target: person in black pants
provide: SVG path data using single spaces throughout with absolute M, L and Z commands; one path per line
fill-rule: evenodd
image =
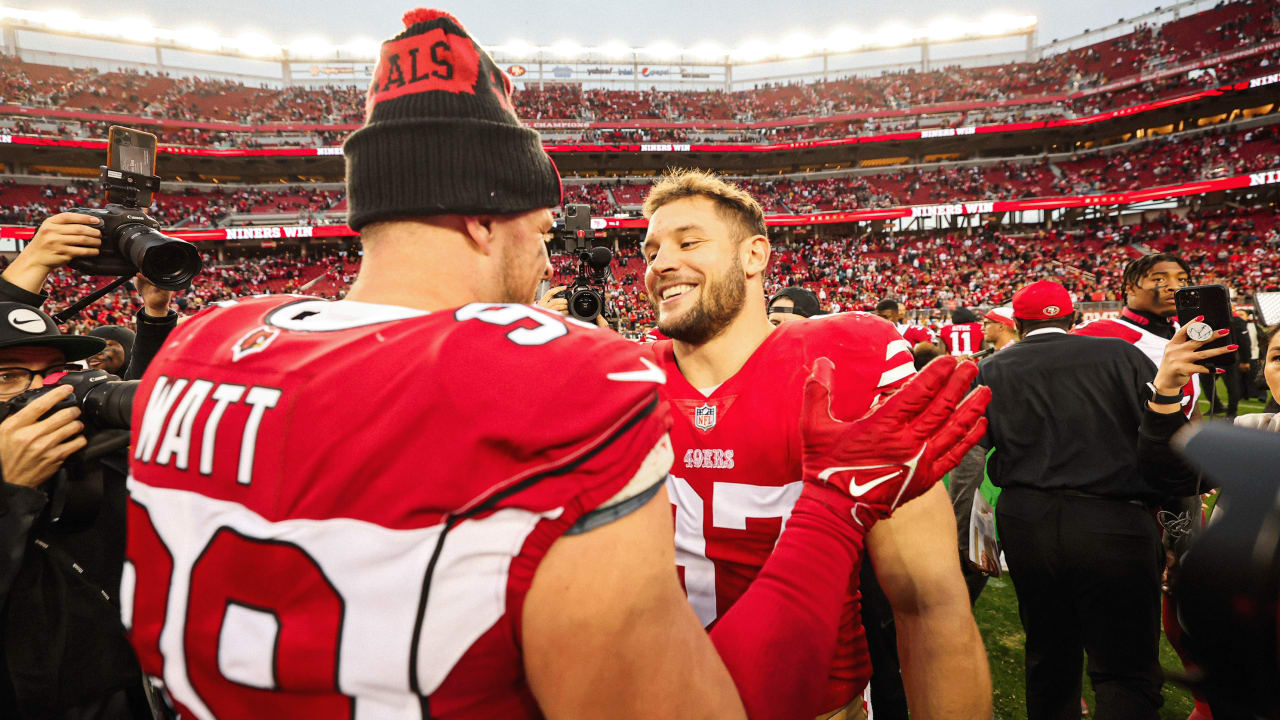
M 1075 314 L 1069 293 L 1058 283 L 1043 280 L 1021 289 L 1012 300 L 1020 342 L 981 363 L 977 382 L 992 388 L 988 433 L 982 444 L 995 449 L 987 465 L 992 482 L 1003 489 L 995 513 L 1026 636 L 1025 652 L 1028 720 L 1080 718 L 1082 653 L 1088 651 L 1088 671 L 1096 696 L 1096 719 L 1154 720 L 1162 703 L 1158 645 L 1160 634 L 1160 583 L 1164 560 L 1159 530 L 1148 509 L 1163 499 L 1164 493 L 1140 467 L 1137 458 L 1138 430 L 1150 392 L 1145 385 L 1156 369 L 1142 351 L 1122 340 L 1069 335 Z

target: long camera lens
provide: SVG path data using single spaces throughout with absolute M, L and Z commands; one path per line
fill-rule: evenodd
M 91 388 L 85 396 L 82 403 L 86 417 L 94 419 L 100 427 L 111 429 L 130 429 L 133 401 L 139 381 L 114 381 L 104 382 Z
M 189 288 L 203 265 L 198 251 L 194 245 L 185 241 L 165 235 L 144 225 L 130 223 L 120 229 L 118 242 L 121 253 L 129 258 L 145 277 L 158 287 L 167 290 L 183 290 Z

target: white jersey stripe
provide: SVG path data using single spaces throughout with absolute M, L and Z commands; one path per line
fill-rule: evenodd
M 906 362 L 882 373 L 877 387 L 882 388 L 892 384 L 915 373 L 914 362 Z

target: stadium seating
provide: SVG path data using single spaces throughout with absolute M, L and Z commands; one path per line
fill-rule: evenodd
M 927 169 L 886 167 L 877 173 L 819 179 L 743 179 L 738 182 L 761 202 L 767 214 L 801 214 L 938 203 L 1101 193 L 1180 183 L 1280 167 L 1280 126 L 1272 125 L 1249 130 L 1175 136 L 1064 160 L 1043 159 L 975 165 L 945 164 Z M 342 222 L 346 207 L 344 192 L 303 187 L 243 188 L 158 195 L 154 206 L 157 217 L 165 226 L 187 228 L 219 226 L 230 218 L 238 222 L 253 222 L 253 216 L 283 215 L 300 224 Z M 78 206 L 97 206 L 101 200 L 91 185 L 81 182 L 68 187 L 28 185 L 8 181 L 0 184 L 0 224 L 32 224 L 52 213 Z M 648 189 L 647 181 L 618 180 L 595 184 L 566 182 L 563 202 L 589 204 L 593 216 L 637 215 Z
M 998 101 L 1028 102 L 1027 107 L 999 109 L 1011 121 L 1095 112 L 1264 73 L 1280 63 L 1280 50 L 1261 52 L 1219 63 L 1197 77 L 1185 72 L 1140 83 L 1140 74 L 1255 46 L 1280 35 L 1280 0 L 1237 0 L 1155 27 L 1144 26 L 1122 36 L 1031 62 L 972 68 L 945 67 L 927 72 L 912 71 L 804 84 L 769 84 L 736 92 L 592 89 L 566 83 L 526 84 L 516 92 L 517 112 L 527 120 L 559 119 L 602 122 L 657 121 L 678 122 L 795 120 L 789 127 L 734 131 L 727 141 L 765 142 L 845 136 L 861 132 L 978 123 L 992 117 Z M 0 104 L 113 112 L 181 121 L 230 121 L 250 125 L 294 122 L 313 126 L 304 132 L 273 129 L 218 131 L 166 126 L 160 133 L 163 143 L 246 147 L 334 145 L 363 118 L 364 87 L 350 86 L 295 87 L 284 90 L 251 87 L 228 81 L 57 67 L 0 57 Z M 683 129 L 593 129 L 557 133 L 556 142 L 680 142 L 706 138 L 708 133 Z M 105 121 L 0 119 L 12 131 L 82 137 L 102 137 Z M 832 115 L 870 110 L 910 112 L 911 116 L 864 121 L 824 121 Z M 1064 95 L 1092 89 L 1123 78 L 1134 78 L 1133 85 L 1066 100 Z M 983 102 L 978 108 L 929 110 L 940 103 Z

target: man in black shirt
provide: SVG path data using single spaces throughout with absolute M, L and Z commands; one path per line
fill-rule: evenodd
M 995 513 L 1026 636 L 1027 707 L 1030 720 L 1080 717 L 1082 652 L 1088 650 L 1088 670 L 1097 698 L 1095 713 L 1100 720 L 1156 718 L 1162 700 L 1158 654 L 1162 553 L 1158 529 L 1147 508 L 1162 498 L 1137 465 L 1137 436 L 1148 395 L 1145 386 L 1156 369 L 1140 350 L 1121 340 L 1069 335 L 1075 314 L 1069 293 L 1058 283 L 1041 281 L 1022 288 L 1012 301 L 1020 341 L 982 363 L 977 381 L 993 388 L 986 445 L 995 449 L 989 463 L 990 478 L 1003 490 Z

